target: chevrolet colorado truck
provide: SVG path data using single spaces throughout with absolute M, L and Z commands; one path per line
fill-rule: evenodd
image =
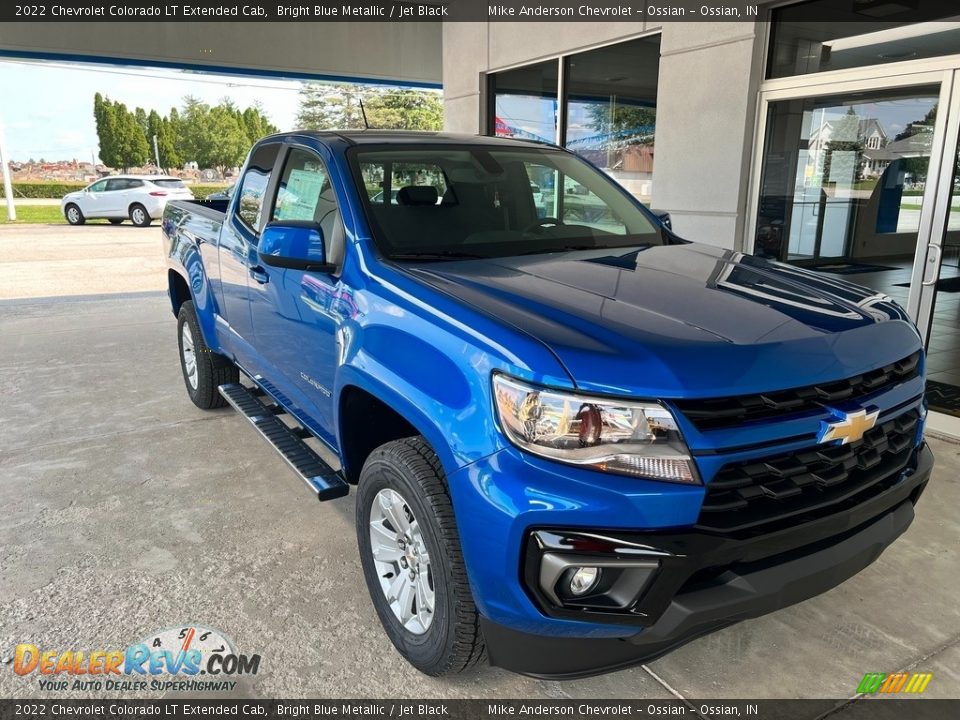
M 263 436 L 322 501 L 354 492 L 359 557 L 375 611 L 394 646 L 419 670 L 434 675 L 460 671 L 480 661 L 538 677 L 575 677 L 619 668 L 656 657 L 699 635 L 821 594 L 871 564 L 910 524 L 934 462 L 924 439 L 924 357 L 921 338 L 902 308 L 884 295 L 804 269 L 681 239 L 610 178 L 570 152 L 534 143 L 489 137 L 360 131 L 274 134 L 254 145 L 230 200 L 168 203 L 162 222 L 169 262 L 169 285 L 186 391 L 200 409 L 233 405 Z

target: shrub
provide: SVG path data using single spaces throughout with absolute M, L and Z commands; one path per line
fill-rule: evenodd
M 83 183 L 43 182 L 25 182 L 23 183 L 14 183 L 13 188 L 13 192 L 14 198 L 61 198 L 67 193 L 83 189 L 87 185 Z M 0 185 L 0 198 L 5 198 L 3 187 L 4 186 Z
M 68 193 L 81 190 L 89 184 L 87 183 L 43 182 L 23 182 L 13 184 L 13 194 L 15 199 L 24 198 L 36 198 L 59 199 Z M 224 190 L 228 185 L 208 185 L 197 184 L 188 186 L 199 200 L 214 192 Z M 0 183 L 0 199 L 5 199 L 3 185 Z

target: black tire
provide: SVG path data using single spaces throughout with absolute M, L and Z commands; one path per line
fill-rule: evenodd
M 400 653 L 416 668 L 427 675 L 438 676 L 462 672 L 485 658 L 485 647 L 479 627 L 479 618 L 468 581 L 453 510 L 443 471 L 437 456 L 422 437 L 417 436 L 387 443 L 374 450 L 365 462 L 360 477 L 356 501 L 358 542 L 365 579 L 376 611 L 388 636 Z M 389 488 L 400 494 L 417 522 L 430 557 L 430 575 L 435 596 L 432 620 L 423 634 L 416 634 L 403 626 L 386 599 L 373 557 L 370 530 L 371 510 L 379 492 Z
M 111 225 L 119 225 L 123 223 L 123 219 L 115 218 L 113 218 L 108 220 Z
M 211 351 L 206 345 L 202 336 L 192 301 L 186 301 L 181 306 L 178 316 L 178 340 L 181 368 L 187 392 L 192 402 L 200 409 L 211 409 L 223 407 L 228 403 L 218 392 L 218 385 L 239 382 L 239 371 L 236 365 L 227 358 Z M 195 379 L 191 379 L 188 370 L 188 362 L 184 353 L 185 339 L 185 325 L 189 331 L 189 337 L 192 341 L 195 361 Z
M 76 204 L 70 203 L 64 209 L 65 217 L 69 224 L 76 226 L 85 224 L 86 220 L 80 208 Z
M 132 223 L 138 227 L 147 227 L 151 225 L 152 219 L 149 215 L 144 206 L 138 203 L 135 203 L 129 207 L 129 216 Z

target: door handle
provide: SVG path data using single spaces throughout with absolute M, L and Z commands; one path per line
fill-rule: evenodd
M 269 276 L 265 270 L 260 266 L 254 266 L 249 269 L 250 277 L 260 284 L 265 284 L 269 282 Z
M 939 266 L 942 255 L 942 246 L 930 243 L 928 246 L 928 251 L 927 264 L 933 269 L 932 280 L 923 280 L 921 285 L 929 287 L 936 284 L 939 273 Z M 934 259 L 933 251 L 936 251 L 936 256 Z M 926 279 L 926 268 L 923 275 Z

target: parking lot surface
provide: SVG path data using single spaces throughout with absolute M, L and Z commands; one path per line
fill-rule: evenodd
M 124 648 L 158 629 L 195 622 L 217 628 L 233 639 L 239 652 L 261 654 L 261 673 L 242 681 L 233 694 L 267 697 L 318 697 L 657 698 L 852 697 L 863 674 L 907 669 L 934 673 L 926 696 L 960 697 L 960 623 L 957 539 L 960 535 L 960 445 L 931 439 L 938 464 L 913 526 L 869 569 L 824 595 L 759 619 L 748 621 L 693 642 L 648 666 L 566 683 L 533 680 L 484 666 L 450 679 L 432 679 L 415 672 L 395 652 L 379 626 L 365 587 L 356 551 L 353 496 L 321 505 L 233 410 L 201 412 L 187 399 L 178 365 L 175 324 L 164 294 L 159 242 L 147 232 L 124 226 L 60 230 L 60 241 L 43 228 L 0 228 L 3 281 L 14 277 L 22 296 L 5 287 L 0 312 L 0 656 L 8 659 L 19 642 L 56 650 Z M 91 283 L 50 287 L 43 259 L 73 253 L 79 236 L 87 249 L 83 264 Z M 16 677 L 10 664 L 0 664 L 0 697 L 41 697 L 36 676 Z

